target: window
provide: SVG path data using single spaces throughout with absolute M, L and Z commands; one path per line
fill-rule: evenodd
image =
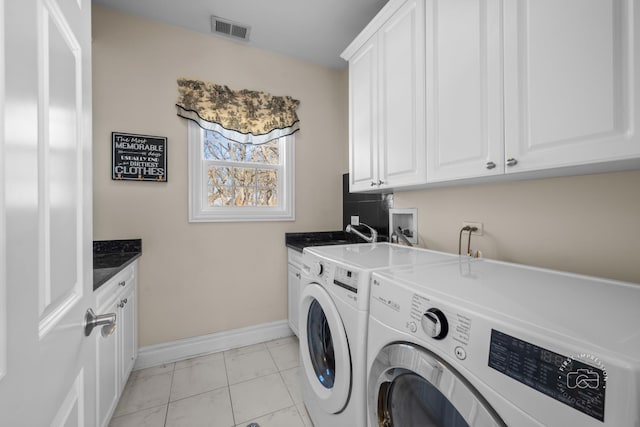
M 251 221 L 294 220 L 293 188 L 293 135 L 277 139 L 261 145 L 256 145 L 236 143 L 213 131 L 204 130 L 194 123 L 189 123 L 189 222 L 226 221 Z

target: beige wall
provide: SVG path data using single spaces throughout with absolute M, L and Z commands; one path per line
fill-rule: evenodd
M 93 26 L 94 104 L 94 239 L 143 238 L 143 256 L 140 262 L 139 305 L 140 345 L 147 345 L 279 320 L 286 318 L 286 253 L 283 234 L 288 231 L 332 230 L 341 228 L 341 174 L 347 170 L 347 73 L 323 68 L 210 36 L 124 15 L 95 6 Z M 486 257 L 640 283 L 640 171 L 617 173 L 445 188 L 395 193 L 395 207 L 418 207 L 420 241 L 429 248 L 456 253 L 462 220 L 483 221 L 486 235 L 472 238 L 472 247 L 481 250 Z M 182 76 L 203 79 L 237 88 L 262 90 L 299 99 L 302 131 L 296 135 L 296 222 L 188 224 L 187 218 L 187 123 L 175 115 L 176 78 Z M 168 136 L 168 183 L 113 182 L 110 178 L 110 133 L 116 131 Z
M 394 193 L 394 204 L 396 208 L 418 207 L 418 232 L 421 243 L 432 249 L 457 253 L 459 233 L 463 221 L 478 221 L 484 224 L 484 236 L 472 237 L 472 248 L 482 250 L 484 257 L 640 283 L 640 171 L 625 172 L 491 184 L 441 188 L 428 190 Z M 464 251 L 467 240 L 463 238 Z
M 93 15 L 94 240 L 142 237 L 143 255 L 140 261 L 139 302 L 139 338 L 142 346 L 285 319 L 287 301 L 285 232 L 341 229 L 341 175 L 347 167 L 347 81 L 345 72 L 333 70 L 248 47 L 244 45 L 95 7 Z M 262 90 L 277 95 L 289 95 L 300 100 L 301 131 L 296 134 L 296 222 L 216 223 L 189 224 L 187 217 L 187 122 L 176 116 L 177 77 L 190 77 L 227 85 L 234 89 Z M 115 182 L 110 179 L 110 137 L 112 130 L 168 137 L 168 183 Z

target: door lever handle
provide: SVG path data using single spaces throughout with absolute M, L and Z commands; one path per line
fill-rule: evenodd
M 85 322 L 84 326 L 85 332 L 85 336 L 89 336 L 92 332 L 95 327 L 102 326 L 101 334 L 104 338 L 110 335 L 115 331 L 116 325 L 116 313 L 109 313 L 100 315 L 96 315 L 90 307 L 85 314 Z

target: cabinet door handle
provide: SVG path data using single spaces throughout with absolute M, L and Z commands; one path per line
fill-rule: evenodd
M 120 281 L 118 284 L 123 287 L 126 285 L 126 281 Z
M 506 163 L 509 167 L 515 166 L 518 162 L 515 158 L 509 158 Z
M 124 304 L 126 304 L 128 301 L 128 299 L 126 298 L 123 299 Z
M 370 185 L 371 187 L 376 186 L 376 184 L 373 180 Z
M 121 300 L 120 303 L 119 303 L 116 305 L 120 308 L 123 308 L 125 304 L 123 300 Z
M 486 168 L 490 170 L 495 168 L 496 166 L 496 164 L 494 162 L 490 161 L 486 163 Z
M 384 184 L 384 181 L 380 180 L 379 179 L 377 185 L 379 186 Z

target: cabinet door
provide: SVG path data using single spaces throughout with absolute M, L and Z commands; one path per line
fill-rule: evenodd
M 288 266 L 288 319 L 289 325 L 293 332 L 298 336 L 299 310 L 300 297 L 301 279 L 301 270 L 290 264 Z
M 116 306 L 116 302 L 114 301 L 99 308 L 99 313 L 116 313 L 116 331 L 107 337 L 103 337 L 99 331 L 95 334 L 96 346 L 96 368 L 97 378 L 96 385 L 97 421 L 96 425 L 99 427 L 106 427 L 109 422 L 117 404 L 120 395 L 119 372 L 119 357 L 118 328 L 121 328 L 119 314 Z
M 120 364 L 120 382 L 121 388 L 124 388 L 133 367 L 137 354 L 137 334 L 136 305 L 135 279 L 127 283 L 126 288 L 120 299 L 118 316 L 120 320 Z
M 506 169 L 508 173 L 636 157 L 640 154 L 640 139 L 638 135 L 639 118 L 640 64 L 638 53 L 640 34 L 637 27 L 640 9 L 633 0 L 522 0 L 505 2 L 505 123 L 506 157 L 515 159 L 518 163 Z
M 378 183 L 378 176 L 377 123 L 378 119 L 377 82 L 377 47 L 374 36 L 349 60 L 349 149 L 350 191 L 363 191 L 370 190 Z
M 426 182 L 425 124 L 424 87 L 425 83 L 424 66 L 424 1 L 409 0 L 385 23 L 379 32 L 380 71 L 379 88 L 380 132 L 379 136 L 380 158 L 379 162 L 381 187 L 396 187 L 415 184 L 422 184 Z
M 502 42 L 501 1 L 497 0 L 427 0 L 426 5 L 426 68 L 427 167 L 428 182 L 432 182 L 499 174 L 504 173 L 503 146 L 502 55 L 501 50 Z

